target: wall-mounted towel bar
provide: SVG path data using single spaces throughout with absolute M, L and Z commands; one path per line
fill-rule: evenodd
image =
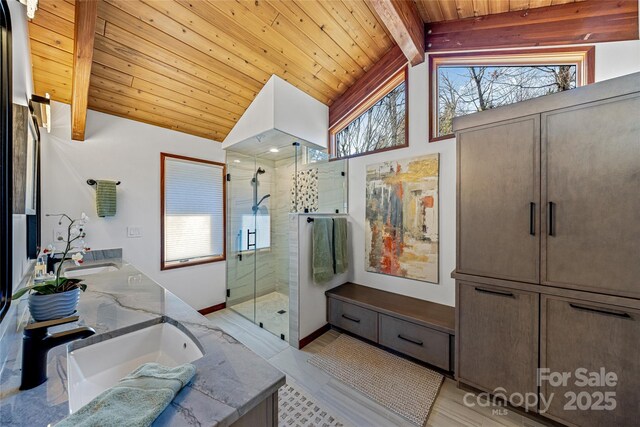
M 307 223 L 310 223 L 314 221 L 314 218 L 312 217 L 307 217 Z M 340 212 L 335 212 L 338 213 Z M 329 217 L 332 218 L 334 217 Z
M 91 186 L 96 185 L 97 181 L 93 179 L 89 179 L 85 182 L 87 182 L 87 184 Z M 116 185 L 120 185 L 121 183 L 121 181 L 117 181 L 116 184 Z

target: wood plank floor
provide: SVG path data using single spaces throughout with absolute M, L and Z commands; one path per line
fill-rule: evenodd
M 339 333 L 333 330 L 326 333 L 301 350 L 294 349 L 285 342 L 231 310 L 227 309 L 207 315 L 209 319 L 232 336 L 286 374 L 288 383 L 306 392 L 319 405 L 323 407 L 345 422 L 357 427 L 413 426 L 409 422 L 307 362 L 310 357 L 338 337 Z M 491 409 L 477 406 L 471 407 L 464 404 L 465 391 L 458 389 L 455 382 L 446 378 L 428 420 L 427 426 L 432 427 L 470 426 L 477 427 L 493 426 L 500 427 L 540 427 L 544 425 L 511 411 L 506 415 L 493 415 Z

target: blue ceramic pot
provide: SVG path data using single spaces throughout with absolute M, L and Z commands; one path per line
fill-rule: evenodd
M 30 312 L 34 320 L 41 321 L 56 319 L 69 316 L 75 312 L 78 304 L 81 290 L 78 288 L 60 293 L 44 295 L 32 294 L 29 295 L 28 303 Z

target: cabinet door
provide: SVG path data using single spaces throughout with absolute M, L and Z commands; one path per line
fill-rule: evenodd
M 501 392 L 507 395 L 514 393 L 537 393 L 536 372 L 538 365 L 538 324 L 539 294 L 535 293 L 493 286 L 457 282 L 457 319 L 456 342 L 457 377 L 461 382 L 489 392 Z M 535 411 L 535 407 L 526 408 Z
M 468 130 L 457 135 L 458 153 L 458 247 L 457 271 L 462 273 L 535 283 L 539 283 L 539 231 L 540 203 L 539 186 L 540 174 L 539 161 L 540 135 L 539 116 L 537 115 Z
M 640 298 L 640 95 L 636 94 L 547 113 L 542 116 L 543 143 L 542 152 L 543 177 L 542 188 L 545 209 L 542 248 L 542 284 Z
M 546 414 L 557 421 L 582 426 L 628 426 L 637 425 L 640 396 L 640 310 L 543 295 L 541 301 L 541 368 L 547 368 L 550 373 L 569 374 L 566 385 L 561 382 L 553 383 L 543 379 L 540 384 L 540 391 L 545 400 L 551 402 Z M 603 379 L 602 371 L 615 374 L 617 378 L 616 385 L 582 385 L 582 377 L 587 374 L 596 373 Z M 614 405 L 614 410 L 606 410 Z M 577 368 L 584 370 L 576 373 Z

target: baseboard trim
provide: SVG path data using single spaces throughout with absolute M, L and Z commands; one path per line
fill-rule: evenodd
M 319 337 L 331 329 L 329 324 L 326 324 L 320 328 L 309 335 L 299 340 L 299 345 L 298 349 L 301 349 Z
M 219 304 L 212 306 L 204 308 L 198 311 L 200 314 L 205 315 L 221 310 L 226 308 L 226 302 L 224 302 Z

